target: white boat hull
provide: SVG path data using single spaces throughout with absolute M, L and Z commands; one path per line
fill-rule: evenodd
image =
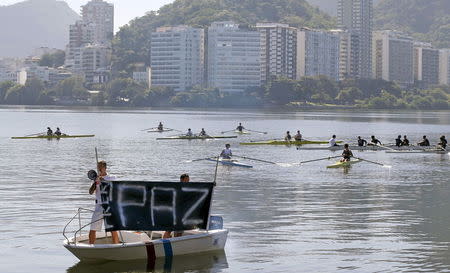
M 75 244 L 75 237 L 64 241 L 64 246 L 79 259 L 86 262 L 109 261 L 138 260 L 142 259 L 153 260 L 157 258 L 177 256 L 212 251 L 223 250 L 225 246 L 228 232 L 227 230 L 221 229 L 220 230 L 200 231 L 186 231 L 183 236 L 166 239 L 161 239 L 151 240 L 147 234 L 142 232 L 121 231 L 119 237 L 123 243 L 116 244 L 106 243 L 105 235 L 104 232 L 97 232 L 98 243 L 93 245 L 88 243 L 88 235 L 78 236 Z M 154 232 L 161 236 L 163 232 Z
M 235 160 L 225 159 L 219 159 L 219 163 L 223 165 L 229 166 L 233 166 L 245 168 L 253 168 L 253 166 L 251 165 L 246 164 L 239 162 Z M 206 159 L 209 161 L 215 162 L 218 160 L 214 159 Z

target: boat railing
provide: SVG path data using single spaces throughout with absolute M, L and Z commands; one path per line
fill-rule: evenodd
M 74 244 L 77 244 L 76 240 L 78 232 L 81 235 L 82 230 L 86 227 L 90 225 L 95 222 L 102 221 L 103 221 L 103 218 L 97 220 L 93 222 L 89 222 L 88 224 L 83 225 L 82 222 L 82 213 L 88 213 L 92 214 L 94 211 L 90 209 L 80 208 L 78 208 L 77 212 L 69 221 L 65 226 L 63 230 L 63 235 L 69 244 L 71 243 L 69 239 L 66 234 L 69 232 L 68 229 L 71 223 L 76 219 L 78 219 L 78 228 L 74 233 Z M 69 231 L 72 232 L 74 231 Z

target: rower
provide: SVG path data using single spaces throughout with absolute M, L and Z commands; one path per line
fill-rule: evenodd
M 204 128 L 202 128 L 200 134 L 199 132 L 199 136 L 208 136 Z
M 401 135 L 397 135 L 399 136 L 395 139 L 396 146 L 399 147 L 402 145 Z
M 190 182 L 190 178 L 188 174 L 187 173 L 180 175 L 180 182 L 185 183 Z M 162 238 L 164 239 L 171 238 L 171 231 L 165 231 Z M 174 231 L 174 237 L 181 237 L 183 233 L 183 231 Z
M 445 137 L 446 136 L 441 136 L 440 139 L 440 143 L 438 144 L 442 149 L 446 149 L 448 143 Z
M 223 159 L 231 159 L 232 155 L 231 146 L 230 144 L 226 144 L 225 147 L 225 149 L 223 149 L 220 155 Z
M 334 147 L 339 146 L 336 141 L 336 135 L 333 135 L 331 139 L 329 141 L 329 145 L 330 147 Z
M 290 131 L 287 131 L 286 133 L 285 140 L 287 141 L 291 141 L 292 137 L 290 134 Z
M 372 134 L 370 143 L 368 143 L 368 145 L 375 146 L 382 145 L 382 143 L 373 135 Z
M 186 136 L 190 137 L 194 136 L 193 135 L 191 128 L 189 128 L 186 134 Z
M 296 135 L 294 137 L 295 141 L 301 141 L 302 139 L 302 135 L 299 130 L 298 130 Z
M 358 146 L 362 147 L 367 145 L 367 141 L 366 140 L 361 138 L 361 136 L 358 136 L 358 141 L 357 139 L 358 145 Z
M 52 136 L 53 134 L 53 132 L 50 127 L 47 127 L 47 136 Z
M 427 140 L 427 136 L 423 136 L 423 140 L 417 144 L 420 146 L 430 146 L 430 143 L 428 139 Z
M 164 129 L 162 122 L 159 122 L 159 124 L 157 128 L 159 131 L 163 131 Z
M 245 128 L 243 127 L 241 123 L 240 122 L 236 129 L 238 131 L 242 133 Z
M 353 157 L 353 153 L 352 152 L 349 148 L 349 145 L 347 144 L 344 145 L 344 150 L 343 150 L 341 162 L 347 162 L 351 160 L 351 157 Z
M 401 146 L 409 146 L 410 144 L 409 145 L 409 140 L 408 140 L 406 135 L 404 135 L 404 139 L 402 141 Z
M 58 126 L 54 134 L 57 136 L 61 136 L 62 134 L 59 127 Z

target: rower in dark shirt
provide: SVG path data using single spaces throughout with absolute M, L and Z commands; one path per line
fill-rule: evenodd
M 290 131 L 287 131 L 286 133 L 285 140 L 287 141 L 291 141 L 292 137 L 290 134 Z
M 400 135 L 396 138 L 398 139 L 395 139 L 396 146 L 399 147 L 402 145 L 401 135 Z
M 408 140 L 406 135 L 405 135 L 403 140 L 402 141 L 401 147 L 402 146 L 409 146 L 410 144 L 409 145 L 409 140 Z
M 349 149 L 349 145 L 347 144 L 344 145 L 344 150 L 343 150 L 341 162 L 345 162 L 350 161 L 353 156 L 353 154 L 351 150 Z
M 420 146 L 430 146 L 430 143 L 428 139 L 427 140 L 427 136 L 423 136 L 423 140 L 417 144 Z
M 236 129 L 237 131 L 242 132 L 244 132 L 242 131 L 246 128 L 243 127 L 241 123 L 240 122 Z
M 367 141 L 366 140 L 361 138 L 361 136 L 358 136 L 358 141 L 357 139 L 358 145 L 358 146 L 363 147 L 361 146 L 365 146 L 367 145 Z
M 370 144 L 369 142 L 368 145 L 376 146 L 378 145 L 382 145 L 382 144 L 379 140 L 375 138 L 376 137 L 372 135 L 371 138 Z
M 444 149 L 446 149 L 448 143 L 445 137 L 446 136 L 441 136 L 439 146 L 443 148 Z
M 47 136 L 52 136 L 53 134 L 53 132 L 50 127 L 47 127 Z

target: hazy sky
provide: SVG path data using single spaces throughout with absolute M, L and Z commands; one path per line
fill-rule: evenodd
M 158 10 L 162 5 L 170 3 L 175 0 L 105 0 L 108 2 L 114 4 L 115 10 L 115 27 L 117 31 L 120 26 L 128 23 L 132 19 L 136 17 L 144 15 L 148 11 L 154 10 Z M 70 7 L 78 13 L 80 12 L 80 7 L 88 2 L 88 0 L 63 0 L 70 5 Z M 0 5 L 7 5 L 17 3 L 25 0 L 0 0 Z

